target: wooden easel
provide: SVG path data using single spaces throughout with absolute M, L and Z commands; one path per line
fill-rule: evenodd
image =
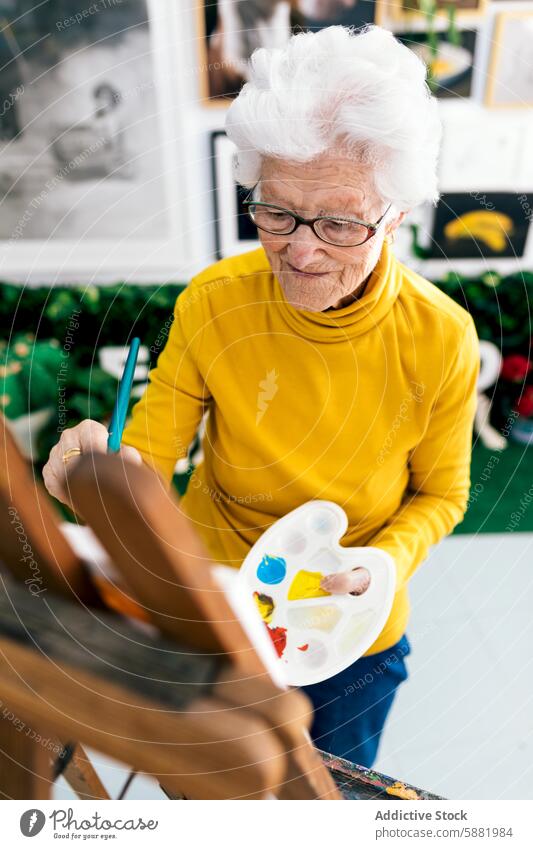
M 9 798 L 47 798 L 58 767 L 41 740 L 79 740 L 158 778 L 171 798 L 256 798 L 333 799 L 366 797 L 380 788 L 353 765 L 352 776 L 337 763 L 329 770 L 307 735 L 312 716 L 310 703 L 301 691 L 276 687 L 213 576 L 210 559 L 173 496 L 149 467 L 126 464 L 118 456 L 88 455 L 68 466 L 68 487 L 76 512 L 83 516 L 110 555 L 125 584 L 123 590 L 158 631 L 147 635 L 132 620 L 106 609 L 86 567 L 64 539 L 47 496 L 32 478 L 5 426 L 0 432 L 0 563 L 0 701 L 32 734 L 20 732 L 20 723 L 5 717 L 0 723 L 0 792 Z M 62 773 L 80 795 L 105 799 L 103 788 L 81 746 L 59 745 L 77 752 Z M 28 590 L 27 561 L 21 561 L 21 549 L 9 509 L 15 511 L 39 569 L 38 596 Z M 425 793 L 417 798 L 437 798 Z
M 179 503 L 150 469 L 123 463 L 120 458 L 97 455 L 79 462 L 68 476 L 69 493 L 75 507 L 84 517 L 99 538 L 136 599 L 162 634 L 221 661 L 216 694 L 227 703 L 251 712 L 274 728 L 286 752 L 287 773 L 277 794 L 282 798 L 340 798 L 334 782 L 311 743 L 307 733 L 312 719 L 312 706 L 301 692 L 292 689 L 284 691 L 275 686 L 247 635 L 213 576 L 211 559 L 180 508 Z
M 121 458 L 95 455 L 77 461 L 69 470 L 68 483 L 75 508 L 83 515 L 112 557 L 113 562 L 134 594 L 131 599 L 140 604 L 160 633 L 182 644 L 198 665 L 206 656 L 217 662 L 217 678 L 212 687 L 224 708 L 217 708 L 216 726 L 225 710 L 231 710 L 234 719 L 243 708 L 254 722 L 271 723 L 286 750 L 287 776 L 279 795 L 298 798 L 334 797 L 338 794 L 334 783 L 304 731 L 312 721 L 309 701 L 299 691 L 282 691 L 275 687 L 212 575 L 210 561 L 172 495 L 167 493 L 152 470 L 123 464 Z M 14 510 L 39 566 L 41 581 L 57 605 L 60 597 L 70 604 L 83 605 L 100 621 L 103 605 L 84 563 L 77 558 L 61 532 L 48 497 L 32 477 L 5 425 L 1 435 L 1 463 L 0 510 L 2 514 L 0 559 L 21 585 L 30 577 L 20 561 L 21 552 L 8 509 Z M 75 618 L 82 615 L 76 605 Z
M 51 591 L 70 599 L 101 607 L 100 599 L 83 564 L 76 555 L 60 530 L 58 520 L 49 498 L 32 478 L 29 467 L 21 455 L 4 418 L 0 416 L 0 563 L 22 582 L 30 582 L 36 577 L 35 564 Z M 57 738 L 52 750 L 56 757 L 38 749 L 33 752 L 40 762 L 43 758 L 51 775 L 63 773 L 65 778 L 79 798 L 109 798 L 107 793 L 83 748 L 79 745 L 62 744 Z M 22 745 L 22 752 L 33 751 L 32 743 L 20 736 L 12 741 L 16 752 Z M 8 730 L 5 723 L 0 723 L 0 738 L 4 743 Z M 15 786 L 20 778 L 10 770 Z M 19 527 L 23 529 L 23 536 L 16 532 Z M 68 751 L 68 761 L 64 756 Z

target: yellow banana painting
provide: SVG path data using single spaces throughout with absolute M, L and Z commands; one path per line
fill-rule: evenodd
M 477 210 L 464 213 L 444 226 L 444 234 L 447 240 L 453 242 L 464 239 L 482 241 L 495 253 L 502 253 L 505 249 L 509 238 L 514 230 L 513 221 L 507 214 L 491 210 Z

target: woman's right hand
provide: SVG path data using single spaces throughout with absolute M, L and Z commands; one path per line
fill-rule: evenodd
M 58 443 L 52 448 L 47 462 L 42 471 L 45 486 L 49 493 L 70 508 L 74 509 L 69 497 L 66 484 L 66 467 L 76 463 L 79 456 L 73 456 L 65 462 L 62 457 L 69 448 L 79 448 L 83 454 L 90 453 L 107 453 L 108 432 L 105 426 L 94 420 L 86 419 L 74 427 L 64 430 Z M 129 461 L 140 465 L 143 461 L 141 455 L 135 447 L 124 445 L 120 449 L 120 455 Z

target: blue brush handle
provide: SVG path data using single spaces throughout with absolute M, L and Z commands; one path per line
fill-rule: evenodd
M 140 343 L 140 339 L 136 336 L 131 343 L 121 379 L 118 388 L 117 395 L 112 415 L 108 429 L 108 435 L 107 449 L 108 453 L 117 453 L 120 449 L 121 441 L 126 419 L 128 407 Z

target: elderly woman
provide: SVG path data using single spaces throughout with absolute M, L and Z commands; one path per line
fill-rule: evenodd
M 379 547 L 394 557 L 398 582 L 393 607 L 386 625 L 366 655 L 342 673 L 306 689 L 316 708 L 312 736 L 320 748 L 371 767 L 396 687 L 406 677 L 408 581 L 428 553 L 464 516 L 469 488 L 469 465 L 479 359 L 477 335 L 470 315 L 429 282 L 398 261 L 389 244 L 406 212 L 421 202 L 437 200 L 436 164 L 441 130 L 435 100 L 429 95 L 423 64 L 388 32 L 374 25 L 359 32 L 338 26 L 294 35 L 283 50 L 258 49 L 253 55 L 250 79 L 227 112 L 227 133 L 237 146 L 236 179 L 250 190 L 247 208 L 258 229 L 261 248 L 217 262 L 196 276 L 178 298 L 169 338 L 125 432 L 123 454 L 155 468 L 170 484 L 177 459 L 185 457 L 204 413 L 209 410 L 203 442 L 204 459 L 195 470 L 181 503 L 215 561 L 239 567 L 253 543 L 272 523 L 309 499 L 328 499 L 342 506 L 350 520 L 342 545 Z M 66 502 L 62 456 L 69 447 L 105 451 L 106 429 L 92 421 L 64 432 L 43 474 L 49 491 Z M 355 568 L 322 581 L 331 593 L 364 593 L 370 580 L 367 571 Z

